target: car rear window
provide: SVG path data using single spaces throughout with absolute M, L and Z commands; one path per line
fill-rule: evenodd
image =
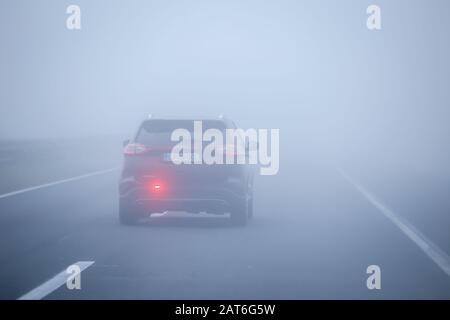
M 145 122 L 144 122 L 139 131 L 136 138 L 136 142 L 151 146 L 161 146 L 174 145 L 176 142 L 171 141 L 170 138 L 173 131 L 177 129 L 185 129 L 191 132 L 193 138 L 194 120 L 150 120 Z M 217 120 L 202 120 L 202 127 L 203 131 L 214 128 L 224 132 L 226 128 L 226 126 L 224 122 Z

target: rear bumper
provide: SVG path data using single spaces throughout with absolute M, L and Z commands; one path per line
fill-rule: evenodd
M 167 199 L 140 199 L 136 200 L 136 205 L 142 208 L 143 210 L 151 212 L 179 211 L 192 212 L 203 212 L 214 213 L 219 214 L 231 211 L 233 205 L 222 199 L 202 199 L 198 198 L 186 199 L 171 198 Z
M 152 213 L 168 211 L 203 212 L 219 214 L 230 212 L 235 208 L 241 205 L 245 202 L 247 190 L 247 185 L 243 180 L 231 178 L 219 184 L 210 184 L 202 186 L 196 186 L 192 185 L 184 186 L 178 186 L 169 188 L 160 193 L 153 193 L 146 184 L 133 179 L 124 179 L 120 184 L 120 200 L 137 207 L 141 211 Z

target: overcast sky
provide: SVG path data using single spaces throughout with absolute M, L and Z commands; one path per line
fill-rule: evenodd
M 417 149 L 442 153 L 448 146 L 450 134 L 449 87 L 450 64 L 449 59 L 450 1 L 431 1 L 298 0 L 257 1 L 250 0 L 228 1 L 200 0 L 144 1 L 31 1 L 1 0 L 0 5 L 0 91 L 0 138 L 42 138 L 115 134 L 126 136 L 134 130 L 138 122 L 150 112 L 157 115 L 214 116 L 224 112 L 242 127 L 280 128 L 282 138 L 295 136 L 310 139 L 321 139 L 333 147 L 340 144 L 390 144 L 391 148 Z M 369 31 L 366 26 L 366 7 L 374 3 L 381 7 L 382 31 Z M 66 7 L 75 3 L 81 7 L 81 30 L 67 30 L 66 25 Z

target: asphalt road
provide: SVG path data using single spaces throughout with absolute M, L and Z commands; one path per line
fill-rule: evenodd
M 257 177 L 255 195 L 255 218 L 246 228 L 231 227 L 226 216 L 191 215 L 180 213 L 171 213 L 151 218 L 138 226 L 120 226 L 118 222 L 117 194 L 118 170 L 98 174 L 5 197 L 0 199 L 0 299 L 16 299 L 36 288 L 78 261 L 91 261 L 95 262 L 81 273 L 81 290 L 69 290 L 65 284 L 43 297 L 47 299 L 309 299 L 314 298 L 363 299 L 415 299 L 450 299 L 450 276 L 413 241 L 345 178 L 336 166 L 312 158 L 285 164 L 277 177 Z M 414 189 L 412 182 L 406 190 L 401 182 L 367 177 L 354 168 L 346 168 L 346 172 L 389 204 L 392 211 L 406 219 L 444 252 L 450 253 L 448 206 L 450 202 L 443 191 L 437 207 L 435 198 L 426 198 L 425 191 Z M 377 264 L 381 269 L 381 290 L 369 290 L 366 285 L 366 267 Z M 449 185 L 429 177 L 428 194 L 434 194 Z M 425 181 L 411 173 L 404 173 L 410 180 Z

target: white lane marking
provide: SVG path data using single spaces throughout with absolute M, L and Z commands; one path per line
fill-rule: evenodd
M 117 168 L 113 168 L 109 169 L 93 172 L 86 174 L 70 178 L 57 181 L 40 185 L 18 190 L 4 194 L 0 195 L 0 199 L 8 197 L 27 192 L 35 190 L 52 186 L 64 183 L 78 180 L 110 172 L 117 170 Z
M 343 177 L 348 181 L 373 205 L 391 221 L 427 255 L 435 263 L 450 277 L 450 258 L 448 254 L 441 249 L 430 240 L 407 221 L 381 203 L 376 197 L 356 182 L 340 168 L 339 170 Z
M 69 276 L 66 269 L 56 275 L 52 278 L 42 284 L 24 295 L 18 298 L 18 300 L 38 300 L 42 299 L 59 288 L 60 287 L 65 284 Z M 81 261 L 74 263 L 81 269 L 80 273 L 96 262 L 94 261 Z

